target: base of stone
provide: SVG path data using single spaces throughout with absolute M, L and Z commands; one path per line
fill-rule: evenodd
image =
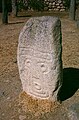
M 54 110 L 58 107 L 59 107 L 60 103 L 56 101 L 56 102 L 51 101 L 48 99 L 43 99 L 43 100 L 35 98 L 29 95 L 25 92 L 22 92 L 19 96 L 20 104 L 22 108 L 22 109 L 24 112 L 28 112 L 28 111 L 36 115 L 37 116 L 41 114 L 42 114 L 53 111 Z

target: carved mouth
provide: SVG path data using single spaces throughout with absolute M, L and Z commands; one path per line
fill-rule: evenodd
M 45 86 L 44 87 L 42 81 L 39 81 L 41 80 L 37 77 L 33 76 L 32 78 L 32 82 L 30 88 L 30 93 L 35 96 L 42 98 L 47 98 L 49 96 L 47 90 L 46 92 L 44 88 Z

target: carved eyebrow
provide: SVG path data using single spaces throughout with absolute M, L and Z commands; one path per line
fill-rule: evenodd
M 45 61 L 41 60 L 43 61 L 39 61 L 36 63 L 40 64 L 38 63 L 44 64 L 47 62 Z
M 47 66 L 49 63 L 52 64 L 54 63 L 51 61 L 45 60 L 43 59 L 39 60 L 41 59 L 37 59 L 37 64 L 39 64 L 43 65 L 43 64 Z

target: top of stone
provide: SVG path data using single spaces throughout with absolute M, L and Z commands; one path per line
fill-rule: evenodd
M 41 17 L 34 17 L 28 20 L 21 32 L 19 38 L 19 47 L 26 48 L 26 47 L 34 50 L 45 52 L 50 52 L 52 50 L 51 45 L 52 44 L 54 43 L 51 43 L 55 41 L 53 40 L 52 42 L 54 30 L 56 27 L 57 29 L 61 27 L 59 27 L 60 25 L 60 21 L 58 17 L 47 16 L 43 16 Z M 55 30 L 55 32 L 57 31 L 59 30 Z

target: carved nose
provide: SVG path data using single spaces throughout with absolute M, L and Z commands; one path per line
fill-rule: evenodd
M 36 74 L 36 77 L 34 74 L 32 78 L 36 79 L 40 79 L 39 78 Z

